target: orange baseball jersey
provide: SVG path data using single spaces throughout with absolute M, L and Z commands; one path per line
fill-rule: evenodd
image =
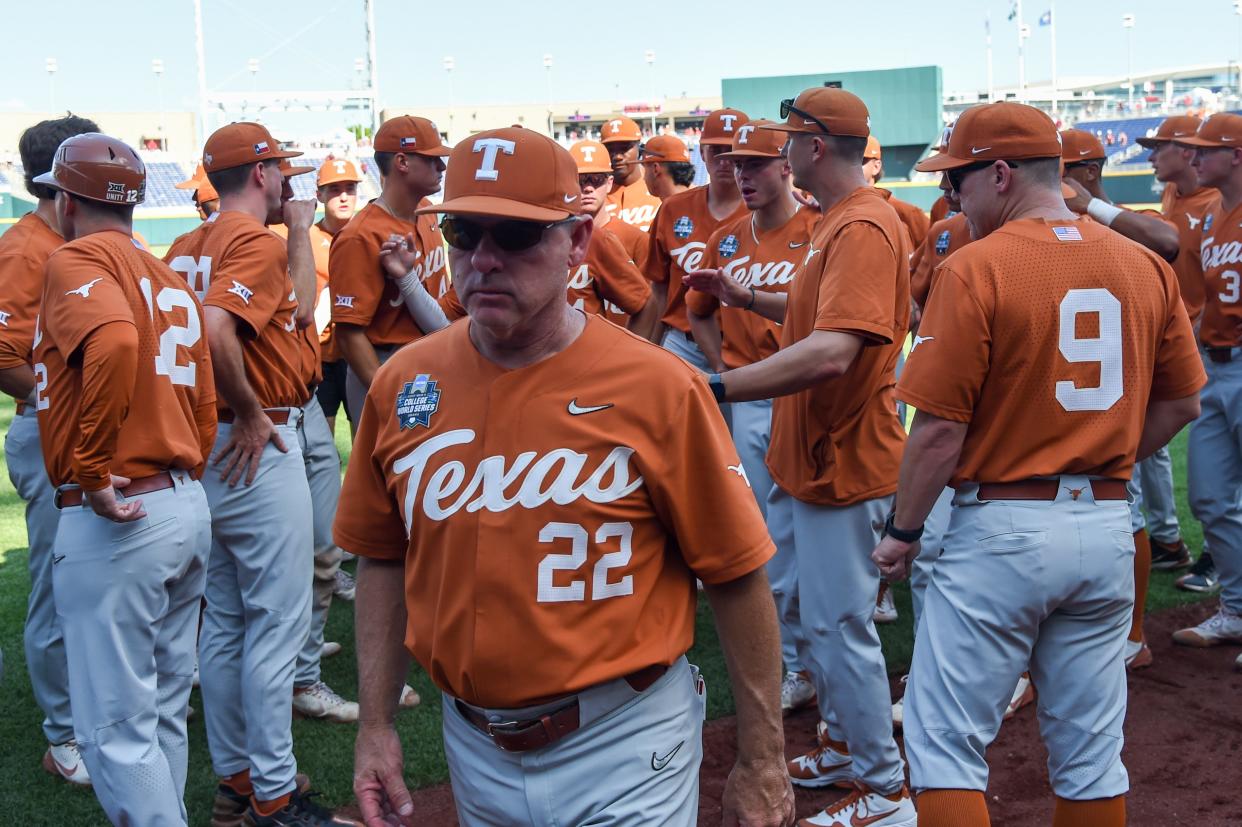
M 649 232 L 646 276 L 651 282 L 667 283 L 667 303 L 662 319 L 665 324 L 684 332 L 689 332 L 689 324 L 685 314 L 685 287 L 683 283 L 684 274 L 702 268 L 708 240 L 713 232 L 723 223 L 748 216 L 750 211 L 740 202 L 732 214 L 719 221 L 712 214 L 708 206 L 708 187 L 700 186 L 671 196 L 664 201 Z
M 965 213 L 956 213 L 948 218 L 932 225 L 923 243 L 917 247 L 911 259 L 911 296 L 921 309 L 925 307 L 932 284 L 932 276 L 936 267 L 952 253 L 972 241 Z
M 1162 215 L 1176 226 L 1179 234 L 1179 254 L 1172 264 L 1179 281 L 1182 297 L 1192 324 L 1197 323 L 1202 313 L 1205 301 L 1204 275 L 1200 251 L 1206 216 L 1218 208 L 1220 201 L 1219 189 L 1202 187 L 1185 196 L 1179 196 L 1176 185 L 1170 182 L 1165 188 L 1162 197 Z
M 406 309 L 397 287 L 385 275 L 379 260 L 380 246 L 392 237 L 414 232 L 420 281 L 433 298 L 444 296 L 449 285 L 446 266 L 446 252 L 436 215 L 420 215 L 414 225 L 399 219 L 375 203 L 371 203 L 362 209 L 338 235 L 331 246 L 329 267 L 331 276 L 329 288 L 332 299 L 332 321 L 364 327 L 368 340 L 374 345 L 402 345 L 421 337 L 421 333 Z
M 614 189 L 608 195 L 605 207 L 613 218 L 635 226 L 644 232 L 648 231 L 661 204 L 660 199 L 649 193 L 644 179 L 641 177 L 630 185 L 614 185 Z
M 619 239 L 611 233 L 594 232 L 590 241 L 584 261 L 569 272 L 567 298 L 571 305 L 587 313 L 608 317 L 633 315 L 643 309 L 652 294 L 649 284 L 635 265 Z
M 945 195 L 940 195 L 933 204 L 930 211 L 929 222 L 933 224 L 950 217 L 951 209 Z
M 905 434 L 896 412 L 894 392 L 896 362 L 908 329 L 910 311 L 909 256 L 905 230 L 879 189 L 860 187 L 829 209 L 821 217 L 806 248 L 801 268 L 790 290 L 780 346 L 789 347 L 817 330 L 845 332 L 861 337 L 865 343 L 852 365 L 842 376 L 774 400 L 767 466 L 775 483 L 797 499 L 818 505 L 844 506 L 895 492 Z
M 566 350 L 533 365 L 508 371 L 483 358 L 470 341 L 469 321 L 456 324 L 397 352 L 377 373 L 363 411 L 335 522 L 335 540 L 342 548 L 368 557 L 404 561 L 407 613 L 406 646 L 440 689 L 479 707 L 513 708 L 565 695 L 655 664 L 670 664 L 692 645 L 697 577 L 712 585 L 755 572 L 774 551 L 728 432 L 702 377 L 678 359 L 605 321 L 588 315 L 583 332 Z
M 1005 482 L 1064 474 L 1079 474 L 1127 480 L 1131 473 L 1149 399 L 1175 399 L 1195 393 L 1207 381 L 1172 268 L 1152 252 L 1091 220 L 1024 219 L 1010 222 L 958 252 L 940 266 L 919 333 L 899 383 L 898 397 L 922 411 L 969 426 L 952 482 Z
M 136 479 L 171 469 L 201 470 L 211 450 L 216 431 L 215 390 L 202 308 L 181 277 L 125 233 L 109 231 L 94 233 L 65 244 L 48 259 L 39 328 L 35 335 L 35 371 L 40 381 L 37 404 L 45 463 L 52 485 L 76 483 L 91 491 L 104 488 L 113 474 Z M 115 321 L 137 328 L 137 362 L 103 374 L 93 373 L 99 361 L 93 360 L 89 342 Z
M 38 215 L 28 212 L 0 237 L 0 369 L 8 369 L 31 364 L 35 326 L 43 291 L 45 266 L 49 256 L 65 242 L 62 236 Z
M 1226 214 L 1220 202 L 1206 215 L 1202 223 L 1201 264 L 1204 275 L 1205 303 L 1199 330 L 1199 340 L 1207 347 L 1236 347 L 1242 344 L 1242 243 L 1242 204 Z
M 648 252 L 649 234 L 630 224 L 615 219 L 609 221 L 601 228 L 597 228 L 596 232 L 606 232 L 616 236 L 622 243 L 631 259 L 641 272 L 646 273 L 646 263 Z
M 316 384 L 322 380 L 322 363 L 336 361 L 341 358 L 332 337 L 331 304 L 328 287 L 329 252 L 334 235 L 326 230 L 320 222 L 311 226 L 309 233 L 316 271 L 316 289 L 314 314 L 315 324 L 300 331 L 304 350 L 305 372 L 308 376 L 308 384 Z M 287 240 L 287 228 L 282 224 L 268 226 L 278 236 Z
M 877 188 L 897 213 L 899 218 L 908 232 L 912 250 L 918 248 L 923 242 L 928 234 L 930 221 L 927 215 L 921 208 L 893 196 L 892 192 L 881 187 Z
M 819 211 L 800 207 L 783 226 L 761 232 L 755 227 L 753 214 L 724 224 L 710 236 L 703 265 L 705 269 L 721 268 L 725 275 L 757 291 L 787 294 L 806 253 L 811 233 L 820 217 Z M 722 357 L 727 368 L 732 369 L 767 358 L 779 349 L 781 325 L 753 312 L 735 307 L 722 307 L 714 295 L 690 289 L 685 297 L 688 311 L 705 317 L 719 309 L 719 323 L 722 336 Z
M 164 260 L 176 271 L 182 274 L 205 306 L 213 306 L 229 311 L 241 323 L 245 377 L 264 408 L 300 406 L 308 400 L 302 333 L 297 328 L 294 318 L 298 303 L 288 271 L 287 243 L 251 215 L 237 211 L 217 212 L 195 230 L 179 238 L 168 251 Z M 227 407 L 222 397 L 218 404 L 222 411 Z

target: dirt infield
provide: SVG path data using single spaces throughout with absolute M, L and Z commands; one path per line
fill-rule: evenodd
M 1242 675 L 1234 671 L 1235 646 L 1201 651 L 1171 645 L 1171 631 L 1200 621 L 1211 608 L 1191 605 L 1148 617 L 1147 630 L 1156 660 L 1151 667 L 1131 676 L 1129 710 L 1126 723 L 1125 761 L 1130 773 L 1129 824 L 1133 827 L 1237 827 L 1242 824 Z M 1045 761 L 1033 707 L 1029 707 L 1005 725 L 989 752 L 992 773 L 988 796 L 993 824 L 999 827 L 1050 824 L 1052 808 Z M 705 758 L 701 776 L 700 825 L 714 825 L 720 822 L 719 800 L 733 758 L 734 719 L 725 717 L 707 724 Z M 456 825 L 451 793 L 447 785 L 415 792 L 416 823 Z M 794 756 L 814 743 L 815 714 L 799 714 L 786 720 L 787 755 Z M 797 791 L 798 817 L 811 815 L 844 793 L 840 791 Z

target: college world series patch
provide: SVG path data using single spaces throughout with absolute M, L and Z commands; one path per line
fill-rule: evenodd
M 674 222 L 673 230 L 676 237 L 682 239 L 688 238 L 692 234 L 694 227 L 692 220 L 687 216 L 682 216 Z
M 438 409 L 441 393 L 437 386 L 437 382 L 427 374 L 420 374 L 412 381 L 406 382 L 397 396 L 395 413 L 401 430 L 411 429 L 419 425 L 429 428 L 431 417 Z

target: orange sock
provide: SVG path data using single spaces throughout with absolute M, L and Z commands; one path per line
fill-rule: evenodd
M 1057 797 L 1052 827 L 1125 827 L 1126 823 L 1125 796 L 1119 796 L 1114 798 L 1083 801 L 1071 801 Z
M 952 789 L 932 789 L 920 793 L 916 799 L 916 808 L 920 827 L 990 827 L 990 820 L 983 791 Z
M 1135 595 L 1131 630 L 1128 639 L 1133 642 L 1141 642 L 1143 638 L 1143 624 L 1145 607 L 1151 568 L 1152 551 L 1149 536 L 1144 528 L 1134 533 L 1134 543 L 1136 551 L 1134 565 L 1134 589 Z
M 288 793 L 270 801 L 261 801 L 252 798 L 253 805 L 258 814 L 264 816 L 271 816 L 289 804 L 292 795 Z
M 250 776 L 250 770 L 247 769 L 233 775 L 222 778 L 221 783 L 237 793 L 243 795 L 251 795 L 253 792 L 253 787 Z

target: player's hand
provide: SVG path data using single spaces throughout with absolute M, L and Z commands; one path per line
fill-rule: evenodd
M 403 237 L 397 236 L 391 237 L 381 245 L 379 256 L 386 277 L 395 281 L 400 280 L 412 270 L 420 254 L 415 247 L 414 235 L 410 233 Z
M 310 199 L 292 199 L 282 203 L 282 214 L 283 222 L 289 231 L 301 231 L 308 230 L 313 224 L 317 201 Z
M 1073 211 L 1080 214 L 1086 214 L 1088 206 L 1093 197 L 1090 194 L 1082 184 L 1071 178 L 1063 178 L 1063 183 L 1075 191 L 1075 196 L 1065 198 L 1066 206 Z
M 818 202 L 812 194 L 808 191 L 795 187 L 793 190 L 793 196 L 798 203 L 804 206 L 818 211 L 820 208 Z
M 909 576 L 912 563 L 920 548 L 919 542 L 905 543 L 890 536 L 884 536 L 872 553 L 871 557 L 879 569 L 882 576 L 891 583 L 900 581 Z
M 783 757 L 778 755 L 774 760 L 758 764 L 736 763 L 731 771 L 727 780 L 722 802 L 723 815 L 722 824 L 726 827 L 785 827 L 795 824 L 794 796 Z
M 107 519 L 120 523 L 135 521 L 146 516 L 141 500 L 134 500 L 122 503 L 117 500 L 115 489 L 124 488 L 132 482 L 129 478 L 111 475 L 111 485 L 97 491 L 84 491 L 84 499 L 93 512 Z
M 395 729 L 391 724 L 365 724 L 360 724 L 356 739 L 353 789 L 366 827 L 395 827 L 399 825 L 413 825 L 413 806 L 410 794 L 403 780 L 403 762 L 400 742 Z
M 726 276 L 722 269 L 714 268 L 692 271 L 684 275 L 683 280 L 687 287 L 710 294 L 726 305 L 733 307 L 745 307 L 750 301 L 750 290 L 731 277 Z
M 288 451 L 278 431 L 267 415 L 261 411 L 254 417 L 237 417 L 232 425 L 228 439 L 212 464 L 217 467 L 224 463 L 220 476 L 221 481 L 227 480 L 230 487 L 234 487 L 245 472 L 245 486 L 251 485 L 257 476 L 260 460 L 268 441 L 284 454 Z

